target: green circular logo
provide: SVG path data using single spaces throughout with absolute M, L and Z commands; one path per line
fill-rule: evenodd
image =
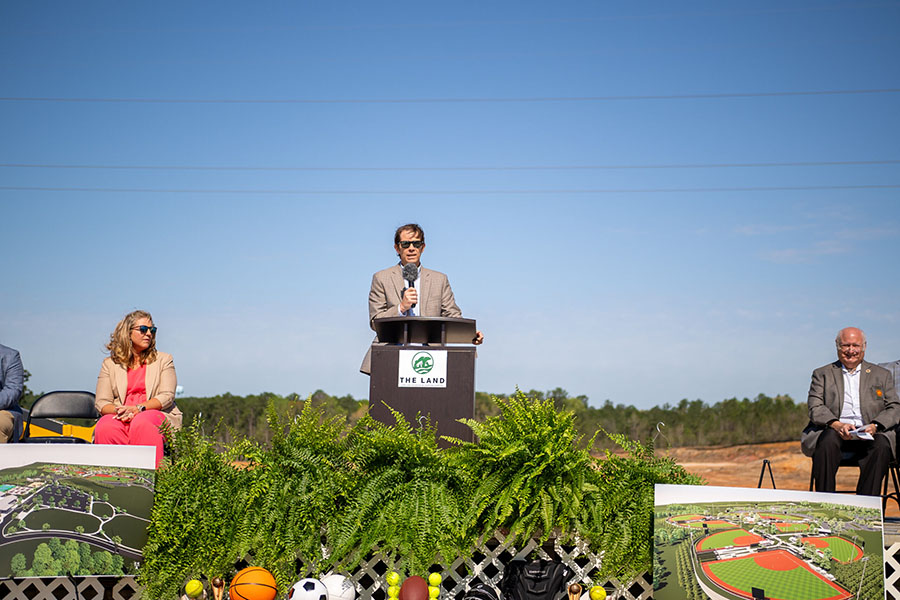
M 419 374 L 427 374 L 434 368 L 434 360 L 431 354 L 427 352 L 418 352 L 413 356 L 411 365 L 414 371 Z

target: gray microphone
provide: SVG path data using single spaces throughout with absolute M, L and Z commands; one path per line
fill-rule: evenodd
M 418 266 L 414 263 L 406 263 L 402 268 L 402 276 L 408 283 L 408 288 L 414 288 L 415 281 L 418 279 Z M 410 308 L 415 308 L 416 304 L 412 304 Z

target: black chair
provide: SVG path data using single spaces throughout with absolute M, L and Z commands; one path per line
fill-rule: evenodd
M 80 391 L 54 391 L 43 395 L 37 399 L 31 408 L 26 421 L 24 436 L 20 441 L 24 443 L 89 443 L 88 441 L 77 437 L 59 435 L 55 436 L 32 436 L 31 428 L 33 419 L 86 419 L 97 420 L 100 416 L 95 407 L 95 396 L 92 392 Z
M 900 509 L 900 464 L 896 459 L 892 459 L 889 465 L 888 470 L 883 480 L 882 496 L 882 510 L 886 509 L 888 499 L 893 499 Z M 844 467 L 859 467 L 858 455 L 852 452 L 842 452 L 839 468 Z M 814 473 L 811 466 L 809 487 L 809 491 L 814 491 Z M 835 493 L 842 493 L 855 494 L 855 490 L 835 490 Z M 893 484 L 893 491 L 889 493 L 889 479 Z

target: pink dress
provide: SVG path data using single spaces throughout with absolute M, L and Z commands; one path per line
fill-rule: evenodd
M 125 406 L 135 406 L 140 404 L 146 402 L 146 365 L 142 365 L 136 369 L 129 369 L 127 373 L 127 386 L 126 397 L 124 403 Z
M 106 414 L 99 419 L 94 432 L 94 444 L 111 444 L 153 446 L 156 450 L 156 466 L 158 467 L 163 457 L 163 445 L 164 439 L 158 428 L 166 418 L 161 411 L 149 409 L 135 414 L 130 422 L 124 422 L 116 418 L 116 414 Z M 146 386 L 146 365 L 142 365 L 138 368 L 128 370 L 126 396 L 124 406 L 134 406 L 142 404 L 147 401 Z

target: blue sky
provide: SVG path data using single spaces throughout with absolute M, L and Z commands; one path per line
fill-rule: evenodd
M 393 228 L 414 220 L 428 235 L 423 265 L 448 273 L 459 304 L 487 335 L 477 364 L 477 389 L 493 392 L 561 387 L 591 399 L 639 406 L 784 393 L 803 400 L 812 369 L 835 358 L 832 341 L 838 328 L 857 324 L 869 334 L 869 360 L 900 359 L 900 285 L 895 264 L 900 251 L 900 62 L 900 2 L 571 2 L 217 3 L 0 2 L 0 214 L 5 252 L 0 293 L 0 343 L 20 349 L 34 389 L 93 389 L 110 330 L 127 311 L 149 309 L 160 328 L 158 346 L 174 355 L 180 383 L 189 395 L 313 392 L 367 396 L 368 379 L 356 371 L 369 342 L 366 299 L 372 273 L 393 263 Z

